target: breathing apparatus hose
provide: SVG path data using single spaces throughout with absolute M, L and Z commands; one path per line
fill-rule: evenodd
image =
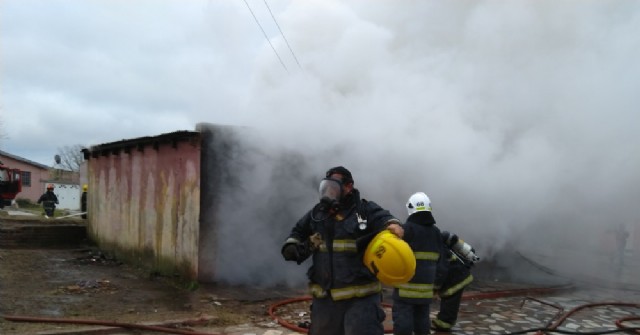
M 313 222 L 321 222 L 327 219 L 331 216 L 331 213 L 327 210 L 325 210 L 324 206 L 322 203 L 318 203 L 312 208 L 310 216 Z M 323 212 L 323 215 L 318 217 L 318 213 L 319 214 Z

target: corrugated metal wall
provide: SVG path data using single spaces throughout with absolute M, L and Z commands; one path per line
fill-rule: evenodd
M 114 252 L 120 257 L 143 263 L 164 273 L 174 272 L 196 280 L 198 273 L 198 246 L 200 213 L 201 155 L 201 145 L 199 133 L 168 134 L 92 147 L 85 155 L 88 160 L 88 233 L 101 247 Z

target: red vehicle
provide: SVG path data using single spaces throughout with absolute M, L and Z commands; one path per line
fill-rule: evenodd
M 10 206 L 13 199 L 14 200 L 17 194 L 21 192 L 22 185 L 20 175 L 21 177 L 21 173 L 19 169 L 11 169 L 5 166 L 0 162 L 0 209 L 4 208 L 4 206 Z

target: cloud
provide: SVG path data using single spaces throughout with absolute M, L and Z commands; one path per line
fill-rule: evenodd
M 2 3 L 1 38 L 3 117 L 8 138 L 3 144 L 6 150 L 29 159 L 49 161 L 40 151 L 47 151 L 46 157 L 53 155 L 57 147 L 76 144 L 89 145 L 185 129 L 192 130 L 197 122 L 206 121 L 233 123 L 233 114 L 238 113 L 252 68 L 256 49 L 264 40 L 256 31 L 256 27 L 244 4 L 196 1 L 185 4 L 174 1 L 144 1 L 134 4 L 95 0 L 91 1 L 6 1 Z M 42 138 L 53 139 L 43 146 Z

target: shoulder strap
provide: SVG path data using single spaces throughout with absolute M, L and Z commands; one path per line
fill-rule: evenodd
M 368 201 L 365 199 L 360 199 L 360 201 L 358 205 L 357 206 L 357 212 L 360 218 L 364 220 L 367 220 L 367 207 Z

